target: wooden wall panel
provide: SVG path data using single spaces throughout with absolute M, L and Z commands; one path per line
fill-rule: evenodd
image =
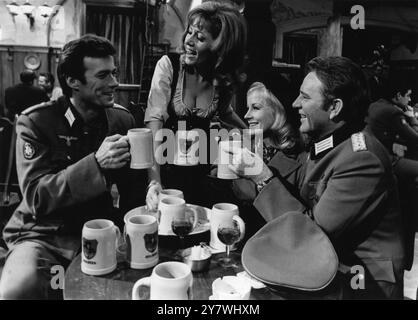
M 34 71 L 38 74 L 42 72 L 51 72 L 54 74 L 56 81 L 56 85 L 58 85 L 58 79 L 56 73 L 60 51 L 59 49 L 53 49 L 49 55 L 48 53 L 48 49 L 43 47 L 28 47 L 6 46 L 0 46 L 0 103 L 3 108 L 4 106 L 4 92 L 6 88 L 20 82 L 20 73 L 27 68 L 24 66 L 25 57 L 29 54 L 33 54 L 39 57 L 41 64 L 39 68 Z M 130 102 L 138 103 L 139 85 L 122 84 L 117 92 L 116 98 L 116 102 L 129 109 Z M 2 115 L 0 111 L 0 116 Z
M 13 83 L 15 82 L 15 78 L 13 69 L 13 53 L 11 50 L 10 52 L 6 51 L 0 51 L 1 70 L 0 85 L 0 99 L 1 109 L 4 110 L 4 90 Z
M 39 68 L 34 71 L 38 74 L 41 72 L 52 72 L 54 75 L 56 80 L 56 84 L 58 84 L 58 80 L 56 74 L 56 70 L 60 49 L 53 48 L 49 56 L 47 47 L 16 46 L 0 45 L 0 60 L 1 64 L 0 69 L 0 103 L 3 108 L 4 106 L 4 92 L 6 88 L 20 82 L 20 73 L 26 69 L 24 61 L 26 56 L 29 54 L 33 54 L 39 57 L 41 64 Z

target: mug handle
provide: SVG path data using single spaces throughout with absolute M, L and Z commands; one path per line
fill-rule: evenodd
M 239 241 L 240 241 L 244 238 L 245 234 L 245 224 L 241 217 L 237 216 L 239 215 L 234 215 L 233 218 L 233 220 L 237 222 L 240 230 L 240 237 Z
M 194 216 L 194 220 L 192 230 L 193 231 L 196 227 L 198 223 L 199 217 L 199 215 L 196 209 L 196 208 L 191 207 L 187 207 L 187 210 L 191 210 L 193 212 Z
M 140 300 L 139 291 L 139 287 L 141 286 L 145 286 L 150 287 L 151 285 L 151 277 L 144 277 L 146 278 L 139 279 L 134 285 L 132 291 L 132 300 Z
M 114 227 L 116 235 L 116 239 L 119 239 L 121 237 L 121 233 L 119 227 L 118 227 L 115 225 Z
M 123 244 L 121 240 L 121 233 L 119 228 L 115 225 L 114 228 L 116 235 L 116 237 L 115 244 L 117 252 L 119 250 L 119 246 Z
M 123 231 L 123 235 L 122 239 L 125 244 L 127 243 L 127 230 L 126 225 L 125 223 Z

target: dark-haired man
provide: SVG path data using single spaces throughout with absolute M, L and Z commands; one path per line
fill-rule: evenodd
M 34 105 L 44 102 L 49 101 L 49 99 L 44 90 L 33 85 L 36 78 L 36 74 L 31 70 L 24 70 L 20 75 L 21 83 L 15 85 L 5 89 L 5 96 L 6 114 L 9 119 L 13 121 L 15 115 L 19 115 L 22 111 Z
M 396 142 L 401 142 L 408 147 L 414 147 L 418 146 L 418 122 L 412 113 L 409 117 L 407 112 L 411 98 L 412 91 L 410 86 L 398 80 L 392 80 L 386 84 L 384 97 L 371 104 L 368 110 L 368 115 L 367 120 L 368 126 L 379 140 L 387 149 L 389 153 L 393 155 L 393 144 Z
M 280 171 L 280 165 L 271 169 L 265 164 L 260 174 L 251 176 L 246 175 L 246 169 L 259 159 L 247 150 L 239 149 L 234 151 L 236 163 L 232 168 L 240 175 L 252 179 L 258 186 L 259 194 L 255 200 L 254 205 L 266 221 L 270 222 L 288 212 L 301 209 L 287 204 L 292 203 L 286 199 L 298 197 L 304 213 L 308 214 L 330 239 L 338 256 L 341 267 L 344 291 L 343 298 L 385 299 L 403 299 L 404 245 L 401 235 L 401 223 L 397 190 L 390 160 L 386 151 L 373 135 L 363 130 L 363 122 L 369 100 L 366 79 L 361 69 L 349 59 L 340 57 L 317 58 L 308 62 L 308 72 L 301 86 L 299 95 L 293 104 L 300 114 L 301 122 L 300 131 L 310 138 L 310 153 L 302 180 L 297 183 L 298 194 L 289 192 Z M 358 266 L 364 268 L 364 288 L 352 287 L 354 274 L 349 271 Z M 297 258 L 309 264 L 309 256 Z M 276 270 L 277 278 L 283 277 L 280 270 Z
M 385 85 L 384 96 L 370 105 L 368 110 L 367 125 L 368 127 L 386 148 L 391 157 L 394 170 L 399 182 L 400 196 L 404 221 L 407 247 L 407 269 L 411 268 L 413 263 L 416 225 L 418 218 L 418 162 L 416 156 L 418 148 L 418 121 L 410 110 L 410 106 L 412 90 L 410 85 L 400 79 L 393 79 Z
M 42 72 L 41 74 L 40 72 L 38 79 L 38 83 L 39 87 L 43 88 L 47 94 L 50 100 L 56 100 L 60 97 L 62 96 L 62 89 L 59 87 L 55 87 L 55 78 L 51 73 L 47 72 Z
M 118 85 L 114 58 L 115 50 L 112 44 L 106 39 L 92 35 L 86 35 L 65 45 L 58 68 L 59 79 L 65 95 L 57 100 L 35 106 L 22 113 L 17 122 L 17 167 L 20 185 L 24 199 L 6 226 L 3 234 L 10 250 L 0 282 L 0 296 L 4 299 L 27 299 L 60 298 L 61 291 L 53 291 L 50 284 L 51 267 L 55 265 L 67 266 L 80 249 L 81 230 L 86 221 L 99 218 L 121 222 L 124 212 L 142 203 L 145 198 L 146 172 L 130 170 L 127 164 L 130 159 L 129 144 L 126 136 L 127 130 L 135 126 L 134 118 L 126 109 L 114 103 L 115 91 Z M 120 196 L 120 212 L 114 208 L 110 189 L 116 182 Z

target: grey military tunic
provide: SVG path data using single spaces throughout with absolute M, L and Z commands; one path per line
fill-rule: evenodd
M 129 111 L 118 105 L 106 109 L 96 123 L 86 125 L 66 96 L 58 100 L 35 106 L 23 112 L 17 121 L 17 143 L 16 148 L 18 177 L 23 200 L 4 229 L 4 238 L 10 249 L 16 244 L 25 240 L 35 241 L 42 244 L 56 253 L 71 260 L 79 250 L 82 226 L 89 219 L 106 218 L 118 222 L 123 220 L 123 214 L 129 209 L 143 204 L 145 200 L 146 174 L 145 170 L 132 170 L 127 167 L 117 170 L 101 171 L 94 156 L 105 137 L 117 134 L 126 135 L 128 129 L 135 127 L 135 121 Z M 115 182 L 120 194 L 120 212 L 114 209 L 110 189 Z

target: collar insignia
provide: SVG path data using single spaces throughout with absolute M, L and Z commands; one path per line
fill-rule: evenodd
M 325 151 L 333 148 L 334 146 L 334 139 L 332 134 L 331 136 L 321 141 L 314 144 L 315 152 L 315 156 Z
M 75 121 L 75 117 L 72 111 L 71 112 L 71 108 L 68 108 L 65 114 L 65 116 L 71 128 L 72 126 Z

